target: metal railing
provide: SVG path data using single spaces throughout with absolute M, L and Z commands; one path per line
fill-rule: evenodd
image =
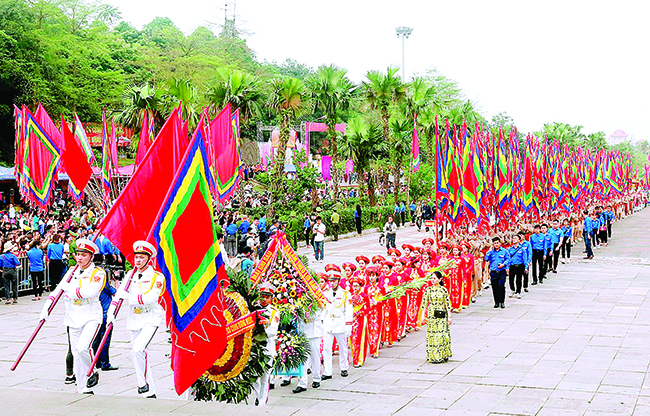
M 16 270 L 18 292 L 19 296 L 27 294 L 32 292 L 34 288 L 34 283 L 32 282 L 30 274 L 29 261 L 27 257 L 18 257 L 22 267 L 21 269 Z M 45 263 L 45 259 L 43 260 L 44 270 L 44 285 L 45 287 L 49 286 L 49 266 Z

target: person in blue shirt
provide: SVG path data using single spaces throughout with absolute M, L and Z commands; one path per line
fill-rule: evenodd
M 2 268 L 4 283 L 6 300 L 6 304 L 17 304 L 18 292 L 17 283 L 18 285 L 16 269 L 21 269 L 21 264 L 18 258 L 7 248 L 6 248 L 0 258 L 0 264 Z
M 547 233 L 550 237 L 550 253 L 549 270 L 553 272 L 553 273 L 557 273 L 557 268 L 560 252 L 560 246 L 563 239 L 563 231 L 559 228 L 559 224 L 557 220 L 552 220 L 552 227 Z
M 49 285 L 51 288 L 55 288 L 61 280 L 64 270 L 63 258 L 64 246 L 61 242 L 61 238 L 59 234 L 53 234 L 51 241 L 47 246 L 46 255 L 49 266 Z
M 245 217 L 244 217 L 238 228 L 238 230 L 243 239 L 245 235 L 247 235 L 250 224 L 247 218 Z
M 552 241 L 553 239 L 553 235 L 548 228 L 548 225 L 542 223 L 541 228 L 541 234 L 543 234 L 545 238 L 545 245 L 544 249 L 545 257 L 544 268 L 545 266 L 545 278 L 548 278 L 548 273 L 553 271 L 553 245 Z
M 410 212 L 411 221 L 414 225 L 416 221 L 415 212 L 417 206 L 415 202 L 413 201 L 412 201 L 409 207 L 410 211 Z
M 509 274 L 509 281 L 511 292 L 510 298 L 514 297 L 521 298 L 521 294 L 524 272 L 527 266 L 528 256 L 526 246 L 522 242 L 521 237 L 518 233 L 513 236 L 512 244 L 508 251 L 510 257 Z
M 107 273 L 107 277 L 103 288 L 99 295 L 99 299 L 103 310 L 103 321 L 93 342 L 92 346 L 95 356 L 106 330 L 107 320 L 107 312 L 111 304 L 113 297 L 117 290 L 110 284 L 110 273 Z M 110 363 L 109 353 L 112 331 L 107 338 L 107 340 L 99 355 L 95 368 L 100 368 L 104 371 L 109 371 L 118 370 L 118 367 L 114 367 Z
M 583 213 L 584 217 L 583 224 L 583 236 L 585 244 L 586 254 L 585 259 L 593 259 L 593 253 L 591 245 L 592 237 L 592 220 L 589 214 L 589 210 L 584 210 Z
M 44 288 L 44 253 L 40 245 L 40 240 L 36 238 L 30 245 L 27 255 L 29 263 L 29 267 L 30 277 L 33 285 L 34 295 L 33 301 L 41 300 Z
M 231 258 L 234 258 L 237 254 L 237 225 L 230 219 L 228 219 L 228 223 L 225 229 L 225 241 L 226 251 Z
M 596 214 L 598 218 L 598 227 L 599 225 L 598 234 L 598 239 L 601 245 L 606 246 L 608 245 L 608 235 L 607 220 L 607 216 L 600 205 L 596 209 Z
M 592 248 L 597 248 L 599 247 L 599 243 L 598 234 L 600 226 L 599 223 L 598 216 L 596 212 L 592 212 L 590 216 L 591 218 L 591 238 Z
M 493 248 L 487 252 L 484 259 L 489 265 L 491 279 L 491 283 L 495 304 L 494 308 L 505 308 L 505 284 L 510 263 L 510 256 L 507 250 L 501 247 L 501 241 L 499 237 L 492 238 Z
M 257 225 L 260 242 L 260 244 L 262 244 L 266 241 L 267 237 L 267 222 L 264 214 L 262 214 L 259 219 L 258 225 Z
M 530 238 L 530 242 L 532 250 L 532 258 L 533 280 L 532 285 L 537 285 L 538 281 L 542 284 L 546 273 L 545 265 L 546 253 L 546 235 L 540 232 L 541 228 L 540 224 L 535 224 L 533 229 L 534 231 Z
M 562 237 L 563 235 L 561 246 L 562 262 L 570 263 L 571 252 L 573 233 L 573 228 L 571 224 L 568 219 L 564 219 L 562 223 L 562 228 L 561 226 L 562 233 Z
M 525 234 L 523 231 L 519 231 L 518 235 L 520 236 L 521 241 L 521 245 L 525 247 L 526 253 L 526 257 L 524 262 L 524 266 L 523 285 L 524 292 L 528 292 L 529 276 L 529 270 L 532 259 L 532 246 L 530 242 L 525 239 Z
M 305 239 L 306 246 L 310 246 L 311 232 L 311 225 L 312 225 L 309 217 L 306 213 L 305 215 L 303 225 L 303 231 Z
M 607 232 L 608 238 L 611 238 L 612 232 L 612 223 L 614 220 L 614 214 L 612 209 L 611 206 L 607 206 L 605 210 L 605 215 L 607 226 Z
M 402 226 L 405 226 L 406 220 L 406 208 L 405 203 L 406 202 L 402 201 L 399 208 L 401 222 Z

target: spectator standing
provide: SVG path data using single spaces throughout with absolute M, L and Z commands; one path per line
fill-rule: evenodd
M 339 227 L 340 216 L 337 211 L 337 208 L 334 208 L 333 212 L 331 216 L 330 220 L 332 224 L 332 228 L 334 239 L 334 241 L 338 241 Z
M 258 229 L 260 244 L 264 245 L 267 239 L 267 223 L 266 219 L 265 214 L 262 214 L 259 219 L 257 227 Z
M 34 296 L 33 301 L 41 300 L 44 288 L 44 253 L 39 243 L 38 239 L 31 242 L 30 248 L 27 252 L 27 256 L 29 261 L 29 269 L 34 291 Z
M 386 234 L 386 247 L 388 251 L 391 248 L 395 248 L 396 246 L 395 239 L 396 241 L 396 232 L 398 228 L 394 221 L 392 216 L 389 216 L 383 228 L 384 233 Z
M 322 218 L 320 216 L 316 216 L 316 222 L 313 227 L 314 239 L 314 243 L 315 257 L 316 261 L 323 262 L 324 256 L 324 242 L 326 227 L 322 222 Z
M 0 257 L 0 262 L 2 267 L 6 299 L 6 304 L 17 304 L 18 291 L 17 284 L 18 283 L 16 270 L 21 268 L 20 262 L 16 256 L 10 250 L 6 250 Z
M 402 200 L 399 207 L 400 219 L 401 225 L 404 226 L 406 225 L 406 208 L 404 200 L 403 202 Z
M 583 233 L 584 243 L 585 241 L 586 257 L 583 259 L 593 259 L 593 253 L 591 245 L 592 237 L 592 220 L 589 214 L 588 210 L 584 210 L 583 213 L 584 214 Z
M 362 213 L 361 206 L 357 203 L 356 208 L 354 214 L 355 224 L 357 233 L 359 238 L 363 237 L 362 236 Z
M 311 223 L 310 219 L 308 215 L 305 215 L 304 221 L 303 224 L 303 233 L 305 240 L 306 247 L 310 245 Z
M 235 257 L 237 254 L 237 228 L 236 224 L 229 219 L 226 227 L 225 228 L 225 243 L 226 251 L 230 257 Z
M 53 234 L 52 241 L 47 247 L 47 260 L 49 264 L 49 284 L 50 288 L 56 287 L 59 283 L 63 274 L 64 269 L 63 258 L 64 246 L 61 242 L 61 237 L 57 234 Z

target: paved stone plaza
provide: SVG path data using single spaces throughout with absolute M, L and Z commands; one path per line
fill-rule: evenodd
M 567 415 L 650 414 L 650 380 L 645 380 L 650 358 L 650 303 L 646 300 L 650 287 L 650 208 L 614 225 L 614 238 L 608 247 L 596 250 L 594 261 L 582 261 L 582 244 L 575 245 L 573 263 L 559 265 L 559 271 L 519 300 L 507 298 L 506 310 L 494 309 L 488 292 L 468 309 L 453 317 L 452 338 L 453 357 L 448 363 L 435 365 L 424 362 L 424 330 L 410 335 L 391 349 L 382 349 L 378 360 L 370 357 L 362 369 L 350 368 L 350 377 L 342 378 L 335 372 L 334 379 L 323 382 L 321 388 L 294 395 L 289 387 L 277 387 L 271 393 L 270 406 L 265 409 L 246 407 L 247 414 L 309 415 L 346 413 L 382 415 Z M 222 404 L 181 401 L 173 391 L 172 375 L 165 355 L 170 349 L 165 331 L 158 333 L 151 349 L 159 400 L 149 401 L 137 398 L 124 315 L 119 318 L 111 347 L 111 362 L 121 370 L 101 374 L 100 383 L 92 397 L 73 394 L 76 387 L 63 384 L 67 343 L 62 323 L 63 307 L 58 307 L 16 371 L 8 370 L 37 322 L 41 304 L 22 297 L 18 306 L 0 306 L 0 395 L 1 415 L 64 414 L 104 415 L 113 414 L 235 414 L 244 408 Z M 375 233 L 363 237 L 325 243 L 325 263 L 314 265 L 319 271 L 329 262 L 341 263 L 361 253 L 371 255 L 385 253 L 377 243 Z M 397 243 L 416 242 L 425 236 L 412 226 L 398 232 Z

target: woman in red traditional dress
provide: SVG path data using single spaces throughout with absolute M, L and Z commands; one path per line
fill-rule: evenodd
M 350 280 L 352 291 L 351 301 L 353 309 L 353 324 L 351 337 L 352 357 L 353 366 L 357 368 L 364 364 L 366 357 L 366 352 L 368 348 L 368 335 L 367 318 L 370 308 L 368 297 L 364 291 L 364 280 L 360 277 L 354 277 Z
M 412 245 L 408 244 L 403 244 L 402 247 L 403 253 L 403 257 L 409 261 L 414 257 L 413 252 L 414 247 Z
M 350 282 L 353 276 L 353 275 L 357 268 L 355 264 L 348 262 L 342 263 L 342 272 L 343 270 L 341 282 L 342 288 L 351 293 L 351 287 Z
M 454 244 L 451 248 L 451 257 L 449 260 L 453 265 L 449 271 L 448 278 L 449 285 L 447 286 L 450 296 L 452 311 L 457 313 L 461 311 L 462 305 L 463 266 L 463 261 L 460 256 L 460 247 Z
M 368 278 L 367 274 L 366 269 L 370 263 L 370 261 L 367 256 L 360 255 L 355 258 L 355 259 L 358 264 L 358 270 L 356 270 L 353 274 L 354 278 L 359 276 L 363 278 L 364 280 L 364 287 L 367 288 L 368 282 Z
M 422 297 L 421 296 L 422 289 L 418 290 L 408 290 L 407 295 L 408 299 L 407 304 L 407 317 L 406 326 L 407 330 L 419 330 L 418 321 L 418 314 L 420 307 Z M 413 257 L 411 265 L 411 280 L 421 279 L 425 276 L 421 268 L 421 258 Z M 421 287 L 427 286 L 425 284 Z
M 380 341 L 383 343 L 388 343 L 388 347 L 392 347 L 393 343 L 397 341 L 398 318 L 397 311 L 397 299 L 391 299 L 384 301 L 383 308 L 383 323 Z M 382 264 L 382 270 L 379 279 L 379 285 L 385 295 L 390 292 L 394 287 L 398 285 L 398 280 L 392 270 L 393 266 L 393 263 L 389 261 L 384 261 Z
M 397 300 L 398 325 L 397 332 L 398 340 L 401 340 L 406 334 L 407 309 L 408 297 L 406 293 Z M 393 271 L 398 280 L 398 284 L 401 285 L 410 282 L 411 280 L 410 272 L 405 268 L 406 264 L 406 260 L 400 257 L 395 260 L 395 264 Z
M 379 358 L 379 348 L 381 333 L 383 322 L 383 302 L 379 300 L 384 294 L 379 284 L 379 276 L 380 272 L 378 267 L 370 266 L 365 269 L 368 277 L 368 283 L 365 288 L 366 294 L 368 295 L 369 309 L 367 316 L 369 354 L 374 358 Z
M 424 293 L 431 284 L 429 280 L 428 282 L 421 287 L 418 293 L 418 298 L 417 302 L 418 306 L 418 314 L 417 318 L 416 327 L 418 329 L 426 322 L 427 316 L 427 308 L 421 308 L 422 301 Z M 423 249 L 422 254 L 422 259 L 419 266 L 420 275 L 427 276 L 430 272 L 436 265 L 431 259 L 431 251 Z
M 473 255 L 469 251 L 471 246 L 466 242 L 462 242 L 460 246 L 461 250 L 461 254 L 463 273 L 462 296 L 462 308 L 466 308 L 470 305 L 472 297 L 472 279 L 474 268 L 474 259 Z

